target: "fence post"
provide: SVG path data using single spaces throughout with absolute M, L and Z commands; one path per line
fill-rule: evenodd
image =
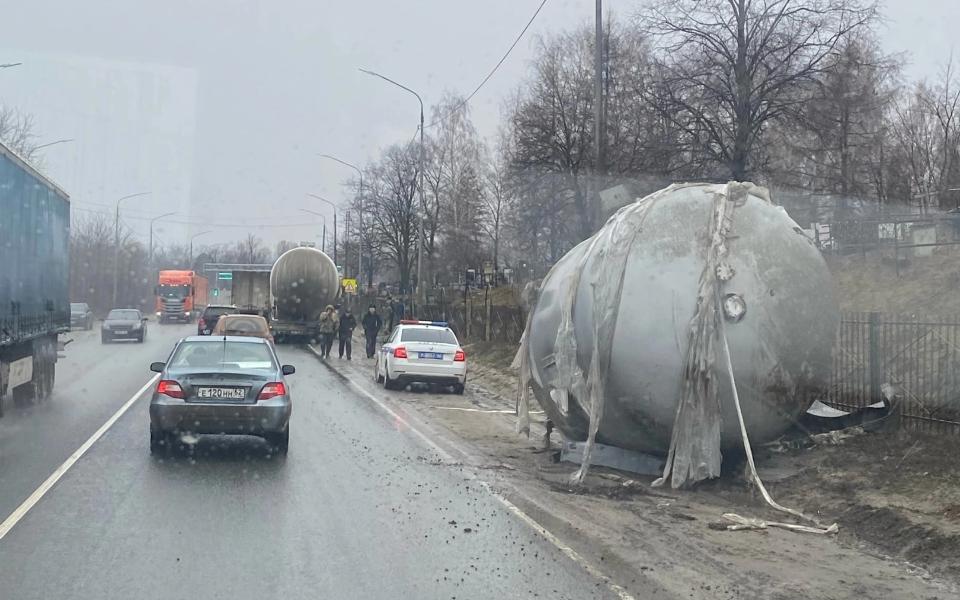
M 490 341 L 491 335 L 491 304 L 489 300 L 489 285 L 485 289 L 484 299 L 485 309 L 484 340 L 485 341 Z
M 470 341 L 470 325 L 473 320 L 473 303 L 469 297 L 464 293 L 463 314 L 463 328 L 467 335 L 466 334 L 467 341 Z
M 868 320 L 869 366 L 869 399 L 870 403 L 876 402 L 881 396 L 881 367 L 879 338 L 880 330 L 880 314 L 877 312 L 870 312 Z

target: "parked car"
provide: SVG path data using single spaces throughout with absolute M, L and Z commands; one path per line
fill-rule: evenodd
M 127 308 L 123 309 L 114 309 L 110 311 L 101 326 L 101 343 L 107 343 L 121 339 L 132 339 L 142 344 L 147 334 L 147 320 L 138 309 Z
M 467 376 L 466 357 L 454 332 L 443 322 L 401 320 L 377 355 L 375 366 L 375 380 L 382 383 L 386 389 L 401 389 L 414 382 L 452 386 L 456 394 L 463 394 Z
M 151 454 L 171 449 L 181 434 L 240 434 L 261 436 L 281 455 L 287 455 L 291 409 L 290 391 L 284 378 L 296 371 L 292 365 L 281 365 L 272 344 L 262 338 L 228 336 L 224 337 L 192 336 L 180 340 L 166 363 L 154 362 L 150 369 L 161 374 L 150 404 L 150 442 Z
M 219 318 L 213 330 L 212 335 L 217 336 L 227 335 L 228 336 L 245 336 L 262 338 L 273 342 L 274 340 L 270 332 L 268 323 L 264 317 L 256 315 L 240 314 L 228 314 Z
M 201 314 L 197 322 L 197 335 L 210 335 L 214 329 L 220 317 L 229 314 L 236 314 L 237 308 L 231 305 L 207 305 Z
M 70 328 L 81 328 L 85 330 L 92 330 L 94 318 L 92 311 L 87 303 L 81 302 L 79 303 L 70 303 Z

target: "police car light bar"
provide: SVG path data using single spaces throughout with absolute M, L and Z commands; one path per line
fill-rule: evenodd
M 422 325 L 443 327 L 447 327 L 448 323 L 444 321 L 426 321 L 405 319 L 400 321 L 400 324 L 409 324 Z

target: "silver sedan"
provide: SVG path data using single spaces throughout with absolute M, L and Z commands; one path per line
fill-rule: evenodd
M 169 450 L 178 436 L 185 434 L 230 434 L 263 436 L 281 456 L 287 454 L 291 408 L 290 391 L 284 377 L 296 371 L 292 365 L 281 365 L 272 345 L 262 338 L 231 336 L 193 336 L 180 339 L 166 363 L 152 363 L 151 370 L 162 373 L 150 403 L 150 445 L 152 453 Z

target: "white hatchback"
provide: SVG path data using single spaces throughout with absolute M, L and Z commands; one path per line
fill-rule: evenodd
M 404 389 L 407 384 L 416 382 L 452 386 L 456 394 L 464 393 L 467 373 L 465 354 L 452 330 L 443 322 L 403 320 L 394 330 L 390 337 L 377 354 L 375 366 L 375 380 L 382 383 L 386 389 Z

